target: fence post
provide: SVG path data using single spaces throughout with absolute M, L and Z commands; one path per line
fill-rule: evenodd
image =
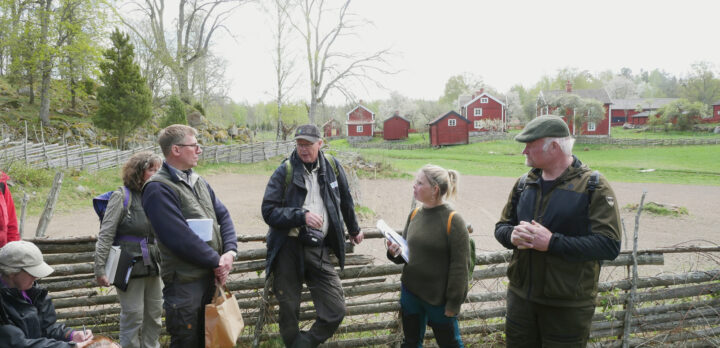
M 99 171 L 101 169 L 100 162 L 100 155 L 98 147 L 98 144 L 96 140 L 95 146 L 97 163 L 97 170 Z
M 68 145 L 66 140 L 64 140 L 65 154 L 65 161 L 66 169 L 69 168 L 69 158 L 68 149 Z
M 632 277 L 630 293 L 628 297 L 627 296 L 625 315 L 623 329 L 623 337 L 622 348 L 628 348 L 629 346 L 630 336 L 632 332 L 631 323 L 632 312 L 634 311 L 634 299 L 637 290 L 638 274 L 637 269 L 638 265 L 637 260 L 638 235 L 639 225 L 639 219 L 644 205 L 644 201 L 647 191 L 643 191 L 641 199 L 635 219 L 634 237 L 633 244 L 633 250 L 631 258 L 633 263 L 632 268 Z
M 23 192 L 23 196 L 21 202 L 21 212 L 20 219 L 18 227 L 18 231 L 21 240 L 23 238 L 24 226 L 25 221 L 27 204 L 29 200 L 29 196 L 24 190 Z
M 270 308 L 269 301 L 269 290 L 272 286 L 272 278 L 268 277 L 265 281 L 263 291 L 262 298 L 260 303 L 258 316 L 257 321 L 255 325 L 254 335 L 252 345 L 253 348 L 259 347 L 260 343 L 260 338 L 264 325 L 266 316 L 269 312 Z
M 84 144 L 82 141 L 80 144 L 81 147 L 80 152 L 80 159 L 81 165 L 80 170 L 82 171 L 84 168 Z
M 27 134 L 28 130 L 27 125 L 27 121 L 25 121 L 25 130 L 24 149 L 24 161 L 26 166 L 28 165 L 27 148 Z
M 57 171 L 55 176 L 51 190 L 48 196 L 44 210 L 39 221 L 38 226 L 36 232 L 36 237 L 44 237 L 47 227 L 53 215 L 55 206 L 57 202 L 63 179 L 63 172 Z

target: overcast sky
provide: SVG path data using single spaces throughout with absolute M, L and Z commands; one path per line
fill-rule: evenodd
M 612 0 L 595 1 L 477 0 L 354 0 L 350 10 L 373 23 L 359 32 L 358 38 L 367 51 L 390 47 L 396 53 L 391 66 L 400 73 L 379 78 L 388 90 L 376 88 L 355 91 L 358 97 L 367 100 L 386 98 L 392 90 L 412 98 L 435 100 L 443 94 L 445 82 L 452 76 L 466 72 L 481 76 L 485 83 L 503 92 L 518 83 L 530 88 L 543 75 L 555 75 L 559 68 L 574 67 L 594 73 L 610 69 L 617 72 L 623 67 L 630 67 L 635 74 L 641 70 L 662 69 L 679 77 L 687 74 L 692 63 L 702 61 L 714 62 L 717 72 L 720 67 L 720 1 Z M 247 5 L 238 9 L 230 24 L 236 39 L 221 41 L 216 50 L 229 61 L 228 78 L 232 80 L 230 96 L 234 101 L 271 101 L 275 83 L 272 59 L 273 40 L 268 17 L 254 5 Z M 300 83 L 292 93 L 295 100 L 307 98 L 307 83 Z M 307 62 L 298 60 L 296 73 L 306 75 Z M 339 105 L 345 100 L 336 95 L 328 101 Z

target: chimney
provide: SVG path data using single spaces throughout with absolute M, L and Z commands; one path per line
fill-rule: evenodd
M 480 88 L 482 89 L 476 91 L 473 95 L 473 99 L 474 98 L 481 95 L 484 91 L 484 88 Z
M 568 93 L 572 93 L 572 82 L 571 84 L 570 80 L 566 80 L 566 92 Z
M 394 112 L 393 116 L 399 116 L 399 111 L 397 110 L 395 111 Z

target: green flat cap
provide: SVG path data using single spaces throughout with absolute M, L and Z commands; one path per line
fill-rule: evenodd
M 537 139 L 548 137 L 566 137 L 570 135 L 569 129 L 567 125 L 560 116 L 553 115 L 543 115 L 531 120 L 518 135 L 514 138 L 516 141 L 526 143 L 531 142 Z

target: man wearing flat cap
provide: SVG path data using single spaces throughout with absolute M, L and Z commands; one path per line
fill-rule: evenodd
M 352 244 L 359 244 L 363 239 L 354 210 L 354 205 L 343 168 L 335 158 L 320 151 L 323 142 L 319 130 L 314 124 L 298 126 L 295 133 L 296 150 L 273 173 L 267 185 L 261 207 L 263 218 L 268 225 L 266 277 L 272 284 L 273 292 L 279 303 L 279 327 L 282 338 L 287 347 L 316 347 L 332 336 L 344 318 L 345 310 L 344 296 L 339 277 L 329 257 L 330 252 L 334 253 L 338 260 L 340 268 L 344 268 L 345 248 L 344 224 L 347 228 Z M 308 286 L 316 312 L 316 321 L 308 331 L 300 331 L 298 327 L 302 285 L 304 281 Z
M 13 241 L 0 248 L 0 348 L 11 347 L 47 347 L 58 348 L 83 347 L 92 343 L 93 336 L 91 330 L 74 330 L 56 321 L 57 317 L 54 306 L 47 290 L 36 286 L 35 280 L 48 276 L 54 271 L 44 260 L 41 252 L 35 244 L 25 241 Z
M 601 261 L 615 259 L 619 253 L 621 230 L 618 206 L 615 195 L 607 180 L 596 171 L 591 170 L 571 153 L 574 141 L 565 122 L 559 116 L 545 115 L 531 120 L 514 140 L 524 143 L 525 164 L 533 169 L 516 181 L 495 230 L 495 238 L 513 253 L 507 272 L 509 283 L 507 295 L 506 340 L 507 347 L 585 347 L 589 336 L 591 320 L 594 313 Z

